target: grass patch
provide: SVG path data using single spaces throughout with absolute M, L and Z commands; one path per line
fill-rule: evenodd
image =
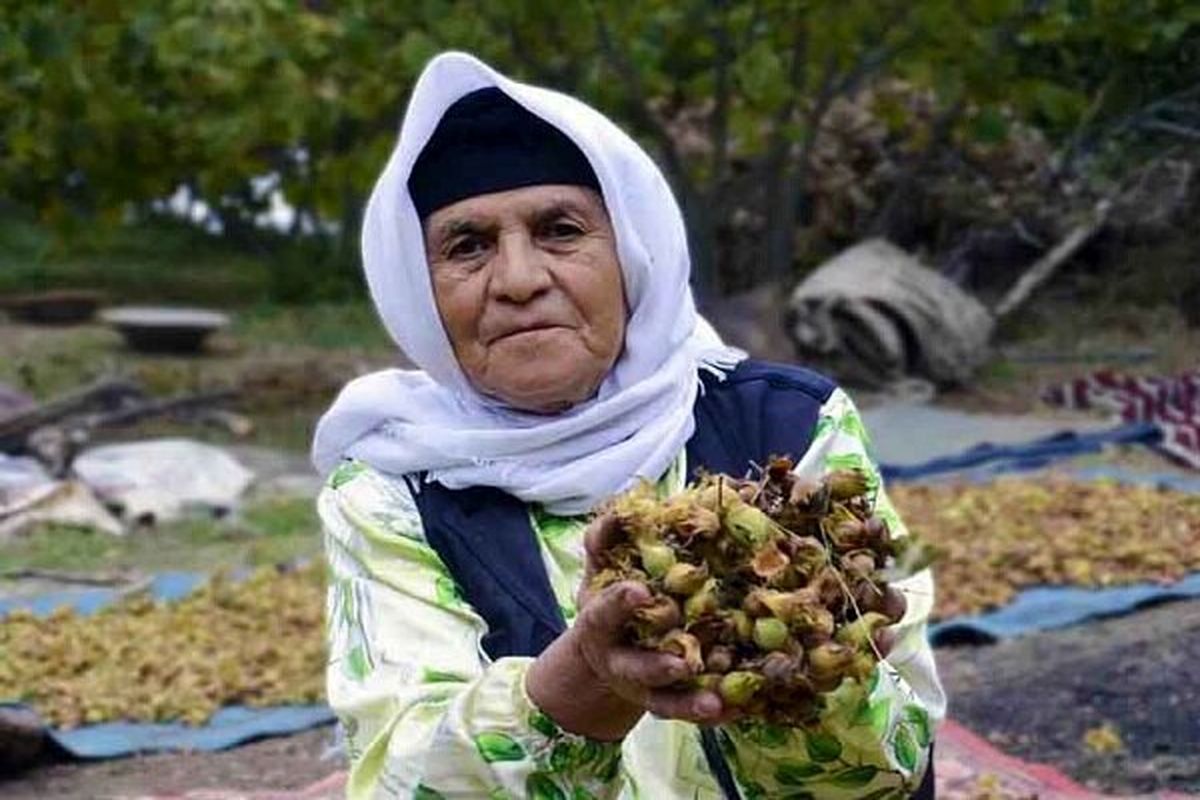
M 31 292 L 64 288 L 86 288 L 104 291 L 112 303 L 145 302 L 176 302 L 228 304 L 231 298 L 256 299 L 264 296 L 270 284 L 270 266 L 267 261 L 244 254 L 193 228 L 165 222 L 135 227 L 99 228 L 66 236 L 18 217 L 7 215 L 0 218 L 0 294 Z
M 0 359 L 0 383 L 4 383 L 39 398 L 47 398 L 104 375 L 125 374 L 129 371 L 116 334 L 100 327 L 90 326 L 71 328 L 39 328 L 23 326 L 6 326 L 0 323 L 0 340 L 3 344 L 4 358 Z
M 372 306 L 365 298 L 358 301 L 316 303 L 302 306 L 287 306 L 263 304 L 244 310 L 237 315 L 234 327 L 234 335 L 248 345 L 276 346 L 283 343 L 325 350 L 339 349 L 384 352 L 394 348 Z
M 0 295 L 69 288 L 103 290 L 111 304 L 144 303 L 182 303 L 228 307 L 267 302 L 305 302 L 363 297 L 362 281 L 356 265 L 337 262 L 328 254 L 332 251 L 326 242 L 273 240 L 267 234 L 253 251 L 179 221 L 155 218 L 130 225 L 94 225 L 66 231 L 51 229 L 10 209 L 0 212 Z
M 245 507 L 240 514 L 226 519 L 186 519 L 151 528 L 135 529 L 122 538 L 84 528 L 45 524 L 19 538 L 0 545 L 0 572 L 24 569 L 51 569 L 83 572 L 189 570 L 211 572 L 219 568 L 268 565 L 315 557 L 321 553 L 320 527 L 312 498 L 265 500 Z

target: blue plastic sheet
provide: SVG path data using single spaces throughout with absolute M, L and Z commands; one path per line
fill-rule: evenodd
M 180 723 L 163 724 L 118 722 L 89 725 L 70 730 L 63 730 L 47 727 L 46 733 L 58 746 L 72 756 L 82 759 L 100 759 L 152 752 L 196 750 L 211 751 L 226 749 L 260 738 L 294 733 L 332 722 L 335 718 L 331 710 L 323 704 L 253 708 L 229 706 L 219 710 L 204 726 L 191 726 Z M 0 704 L 11 707 L 20 704 Z
M 1020 592 L 1010 604 L 985 614 L 953 618 L 929 626 L 929 638 L 934 645 L 990 642 L 1044 630 L 1066 627 L 1102 617 L 1124 614 L 1143 606 L 1168 600 L 1200 597 L 1200 573 L 1194 573 L 1179 581 L 1169 584 L 1144 583 L 1099 589 L 1087 589 L 1072 587 L 1035 587 Z
M 1153 423 L 1134 423 L 1096 432 L 1065 431 L 1025 443 L 1000 445 L 982 443 L 958 454 L 936 458 L 921 463 L 908 465 L 882 464 L 880 468 L 884 478 L 891 481 L 916 480 L 954 473 L 969 473 L 982 476 L 1039 469 L 1065 459 L 1099 452 L 1107 445 L 1136 443 L 1153 445 L 1162 438 L 1159 430 Z
M 0 599 L 0 616 L 19 609 L 29 610 L 42 617 L 63 606 L 70 607 L 82 614 L 91 614 L 114 601 L 119 593 L 116 589 L 91 587 L 43 593 L 35 596 Z M 195 572 L 167 572 L 154 576 L 147 589 L 158 600 L 177 600 L 190 593 L 205 580 L 205 575 Z

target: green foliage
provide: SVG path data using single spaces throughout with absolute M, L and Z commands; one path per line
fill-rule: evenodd
M 184 186 L 211 208 L 226 237 L 268 248 L 280 268 L 267 273 L 268 293 L 277 300 L 310 299 L 353 285 L 355 241 L 364 198 L 391 148 L 404 100 L 424 62 L 442 48 L 468 49 L 513 74 L 579 94 L 613 115 L 657 152 L 689 216 L 702 283 L 715 289 L 724 227 L 737 210 L 763 216 L 763 258 L 776 277 L 792 263 L 793 227 L 804 222 L 808 154 L 833 103 L 887 77 L 931 89 L 959 138 L 992 145 L 1005 141 L 1015 121 L 1040 125 L 1072 154 L 1093 149 L 1109 135 L 1170 129 L 1170 109 L 1147 107 L 1195 86 L 1200 37 L 1200 9 L 1188 0 L 764 0 L 601 3 L 590 0 L 500 0 L 485 5 L 454 0 L 307 2 L 296 0 L 126 0 L 68 4 L 13 0 L 0 7 L 0 197 L 33 208 L 62 226 L 88 226 L 147 214 L 152 202 Z M 268 202 L 250 179 L 270 175 L 298 214 L 291 239 L 318 223 L 332 223 L 335 242 L 320 258 L 265 237 L 253 222 Z M 904 130 L 906 111 L 896 106 L 876 109 L 895 131 Z M 913 147 L 932 146 L 930 132 L 917 132 Z

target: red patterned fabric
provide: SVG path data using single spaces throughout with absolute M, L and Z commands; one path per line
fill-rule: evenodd
M 1167 455 L 1192 469 L 1200 469 L 1200 369 L 1172 377 L 1140 377 L 1109 371 L 1102 371 L 1052 387 L 1043 394 L 1043 401 L 1062 408 L 1108 410 L 1125 422 L 1148 422 L 1157 425 L 1162 433 L 1162 440 L 1158 446 Z
M 1097 800 L 1115 797 L 1081 785 L 1051 766 L 1021 760 L 1001 752 L 986 740 L 954 721 L 947 719 L 940 725 L 937 737 L 936 763 L 937 797 L 941 800 L 978 800 L 982 798 L 1001 798 L 1005 800 L 1083 800 L 1090 798 Z M 1137 796 L 1148 800 L 1187 800 L 1195 795 L 1167 791 Z

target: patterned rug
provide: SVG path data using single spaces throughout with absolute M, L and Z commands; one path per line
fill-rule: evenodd
M 1163 438 L 1156 446 L 1169 456 L 1191 468 L 1200 469 L 1200 369 L 1173 376 L 1138 377 L 1105 370 L 1049 388 L 1041 397 L 1047 404 L 1063 408 L 1107 410 L 1125 423 L 1148 422 L 1158 426 Z

